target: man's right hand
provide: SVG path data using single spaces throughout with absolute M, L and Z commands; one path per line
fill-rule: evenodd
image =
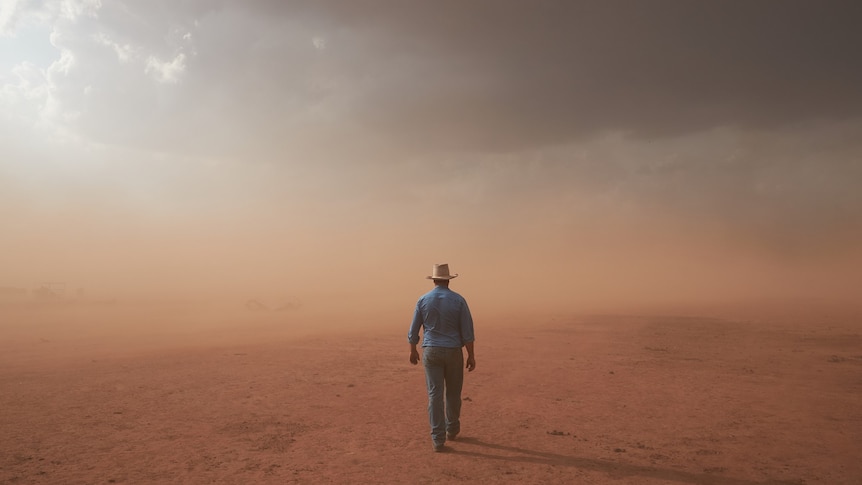
M 418 351 L 415 349 L 411 349 L 410 356 L 410 363 L 414 365 L 417 365 L 419 361 L 419 356 L 420 358 Z
M 472 356 L 468 356 L 468 357 L 466 361 L 466 367 L 468 371 L 469 372 L 471 372 L 475 369 L 476 365 L 475 358 Z

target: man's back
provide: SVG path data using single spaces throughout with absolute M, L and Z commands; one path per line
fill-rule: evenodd
M 411 343 L 419 343 L 419 328 L 424 326 L 423 339 L 423 347 L 441 347 L 458 348 L 474 340 L 472 318 L 466 300 L 459 294 L 445 287 L 437 286 L 418 300 L 408 338 Z

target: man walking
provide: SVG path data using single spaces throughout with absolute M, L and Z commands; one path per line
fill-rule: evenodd
M 466 365 L 469 372 L 475 369 L 473 321 L 467 303 L 462 296 L 448 288 L 450 280 L 459 274 L 450 275 L 448 264 L 434 264 L 432 275 L 425 278 L 433 280 L 435 288 L 419 298 L 408 334 L 411 364 L 417 365 L 420 357 L 417 348 L 420 327 L 424 328 L 423 333 L 423 358 L 429 402 L 428 409 L 433 447 L 435 452 L 443 451 L 446 438 L 454 440 L 460 431 L 461 394 L 463 383 L 464 358 L 461 348 L 466 347 L 468 355 Z

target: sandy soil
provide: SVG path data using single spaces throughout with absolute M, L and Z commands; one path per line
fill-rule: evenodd
M 4 317 L 0 347 L 0 483 L 442 483 L 466 481 L 484 483 L 569 483 L 753 485 L 767 483 L 806 484 L 862 484 L 862 321 L 826 315 L 779 319 L 590 316 L 520 319 L 504 322 L 477 318 L 477 368 L 465 381 L 462 436 L 444 453 L 431 453 L 422 370 L 407 363 L 406 322 L 387 318 L 383 324 L 355 329 L 304 322 L 300 315 L 192 319 L 179 313 L 142 315 L 130 327 L 111 312 L 70 320 L 64 312 L 35 312 Z

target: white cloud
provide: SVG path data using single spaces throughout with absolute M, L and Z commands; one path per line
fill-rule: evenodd
M 83 16 L 94 18 L 98 18 L 98 13 L 102 6 L 102 0 L 58 0 L 38 2 L 23 0 L 0 0 L 0 35 L 14 35 L 16 29 L 19 25 L 29 23 L 46 24 L 52 24 L 60 20 L 68 21 L 74 23 Z
M 69 50 L 64 50 L 60 58 L 47 69 L 42 69 L 30 63 L 22 63 L 11 69 L 15 82 L 0 85 L 0 110 L 5 114 L 3 118 L 21 127 L 27 127 L 47 140 L 54 141 L 70 140 L 78 138 L 69 128 L 69 124 L 74 122 L 82 113 L 68 110 L 60 93 L 59 78 L 67 75 L 74 65 L 75 61 L 74 55 Z
M 179 76 L 184 72 L 186 67 L 185 62 L 186 57 L 183 53 L 179 53 L 172 61 L 163 61 L 153 56 L 149 57 L 146 64 L 145 73 L 154 75 L 158 82 L 176 84 L 179 80 Z
M 319 50 L 323 50 L 327 47 L 327 42 L 325 38 L 319 36 L 315 36 L 314 38 L 313 36 L 312 42 L 315 48 Z
M 60 14 L 65 18 L 74 21 L 80 17 L 85 15 L 89 17 L 96 17 L 98 11 L 102 6 L 101 0 L 63 0 L 60 6 Z
M 60 53 L 46 68 L 31 62 L 22 62 L 12 67 L 4 84 L 0 85 L 0 111 L 3 111 L 7 120 L 17 125 L 31 129 L 43 139 L 54 141 L 76 139 L 73 124 L 82 115 L 81 111 L 74 109 L 75 101 L 69 98 L 69 87 L 79 69 L 79 58 L 67 43 L 71 37 L 63 32 L 55 26 L 49 37 L 51 45 Z
M 107 34 L 100 33 L 93 36 L 94 40 L 101 45 L 112 48 L 115 52 L 120 62 L 125 63 L 129 62 L 134 55 L 134 50 L 130 44 L 120 44 L 112 40 Z
M 23 102 L 31 103 L 36 102 L 42 102 L 47 95 L 47 82 L 45 78 L 45 74 L 36 66 L 30 63 L 23 63 L 13 67 L 12 72 L 15 82 L 3 84 L 0 88 L 0 103 L 6 116 L 10 117 L 15 113 L 20 111 L 25 105 Z
M 22 0 L 0 0 L 0 35 L 11 33 L 13 27 L 19 12 L 19 7 L 23 4 Z
M 68 75 L 70 71 L 75 64 L 75 57 L 71 50 L 64 48 L 61 51 L 60 58 L 53 62 L 48 69 L 48 76 L 50 81 L 52 74 L 59 74 Z

